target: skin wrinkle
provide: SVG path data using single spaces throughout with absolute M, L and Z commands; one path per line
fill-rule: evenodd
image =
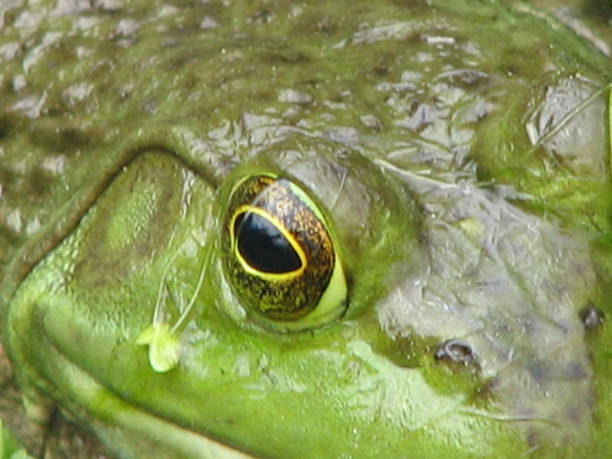
M 551 310 L 543 309 L 542 298 L 538 302 L 529 294 L 533 282 L 526 279 L 524 273 L 529 271 L 516 264 L 519 254 L 513 254 L 513 244 L 506 241 L 511 241 L 515 234 L 525 226 L 538 238 L 543 237 L 539 232 L 550 230 L 540 224 L 540 231 L 529 224 L 530 219 L 513 207 L 505 206 L 501 209 L 491 205 L 488 200 L 480 200 L 480 209 L 491 213 L 484 213 L 485 219 L 491 217 L 488 223 L 482 225 L 488 229 L 487 236 L 491 242 L 489 247 L 501 249 L 487 252 L 489 259 L 493 262 L 501 261 L 505 275 L 514 280 L 512 284 L 516 286 L 517 299 L 522 303 L 526 301 L 521 308 L 531 312 L 525 318 L 526 322 L 523 326 L 518 322 L 511 322 L 524 329 L 527 336 L 536 332 L 539 328 L 530 331 L 530 325 L 535 319 L 539 323 L 548 324 L 560 333 L 555 339 L 556 344 L 549 343 L 543 348 L 544 352 L 537 351 L 537 347 L 525 346 L 524 342 L 536 342 L 531 339 L 517 335 L 514 339 L 516 343 L 524 343 L 519 347 L 503 342 L 498 338 L 486 332 L 487 328 L 484 324 L 496 321 L 495 317 L 499 314 L 499 306 L 506 307 L 506 313 L 510 318 L 516 314 L 517 305 L 513 306 L 504 303 L 498 304 L 490 319 L 485 315 L 481 316 L 481 327 L 470 333 L 454 333 L 457 339 L 461 339 L 471 346 L 482 367 L 482 374 L 488 377 L 505 378 L 507 387 L 514 378 L 518 377 L 528 368 L 526 375 L 536 384 L 544 383 L 548 386 L 556 381 L 574 381 L 586 380 L 588 374 L 582 373 L 583 377 L 568 379 L 562 376 L 568 372 L 566 363 L 557 374 L 540 373 L 538 369 L 540 364 L 552 356 L 570 348 L 575 353 L 575 345 L 581 346 L 582 334 L 575 335 L 572 331 L 573 339 L 568 341 L 565 337 L 569 330 L 551 315 Z M 456 300 L 450 303 L 436 295 L 436 287 L 431 285 L 422 292 L 430 291 L 434 298 L 429 307 L 437 307 L 438 302 L 442 301 L 441 306 L 449 312 L 456 309 L 470 311 L 469 305 L 461 308 L 461 304 L 470 305 L 464 298 L 460 303 Z M 478 276 L 479 272 L 486 273 L 486 265 L 484 261 L 482 252 L 478 252 L 478 259 L 475 265 L 461 267 L 462 271 L 457 274 L 462 280 L 462 284 L 465 285 L 466 276 L 471 277 Z M 463 237 L 462 232 L 449 223 L 434 221 L 432 228 L 442 230 L 447 234 L 453 233 L 458 237 Z M 457 203 L 446 201 L 446 214 L 453 215 L 462 200 L 468 195 L 461 193 L 457 193 Z M 502 359 L 490 369 L 489 355 L 490 351 L 483 353 L 485 348 L 481 346 L 493 346 L 497 348 L 496 354 Z M 437 246 L 437 254 L 443 254 L 448 251 L 457 250 L 450 245 Z M 486 341 L 479 344 L 468 338 L 481 333 Z M 527 417 L 531 419 L 546 418 L 550 414 L 537 415 L 537 405 L 534 414 Z M 562 422 L 554 417 L 549 421 L 562 428 Z M 470 213 L 460 213 L 459 220 L 469 218 Z M 583 367 L 578 361 L 574 361 L 570 366 Z M 503 407 L 513 413 L 518 413 L 515 408 Z M 504 232 L 500 235 L 496 228 L 504 228 Z M 434 200 L 440 191 L 430 195 Z M 505 403 L 503 398 L 498 400 L 502 407 Z M 446 245 L 453 239 L 446 237 Z M 471 241 L 477 248 L 480 244 Z M 457 247 L 463 247 L 463 243 L 458 243 Z M 551 257 L 552 253 L 548 252 L 546 256 Z M 444 270 L 438 274 L 444 276 Z M 474 188 L 471 195 L 478 190 Z M 485 191 L 479 189 L 477 194 Z M 533 357 L 528 355 L 535 351 Z M 512 224 L 506 223 L 509 218 Z M 442 266 L 448 262 L 442 261 Z M 563 416 L 561 413 L 553 416 Z M 525 419 L 520 414 L 519 419 Z M 587 355 L 582 353 L 584 359 Z M 436 255 L 431 256 L 436 260 Z M 558 390 L 563 390 L 560 385 Z M 487 284 L 491 286 L 495 282 Z

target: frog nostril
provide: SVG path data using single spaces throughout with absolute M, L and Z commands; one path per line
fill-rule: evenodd
M 469 345 L 458 340 L 454 339 L 450 339 L 437 344 L 434 354 L 435 361 L 446 361 L 460 363 L 467 366 L 477 363 L 477 359 Z
M 580 310 L 579 315 L 582 322 L 587 332 L 597 329 L 604 321 L 605 317 L 603 311 L 591 303 L 589 302 L 584 308 Z

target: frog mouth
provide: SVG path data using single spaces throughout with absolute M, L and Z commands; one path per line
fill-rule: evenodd
M 24 369 L 22 374 L 28 377 L 21 382 L 29 411 L 41 419 L 50 416 L 54 407 L 47 399 L 40 399 L 39 393 L 50 394 L 69 418 L 87 421 L 88 428 L 92 430 L 104 444 L 118 450 L 131 452 L 133 457 L 145 457 L 155 450 L 158 457 L 207 457 L 250 458 L 251 456 L 161 416 L 147 409 L 127 402 L 121 395 L 70 359 L 61 349 L 61 343 L 54 342 L 53 335 L 44 328 L 48 318 L 35 301 L 12 309 L 9 315 L 8 342 L 12 358 Z M 46 331 L 25 342 L 19 338 L 26 328 L 32 329 L 37 326 Z M 35 349 L 45 349 L 44 357 Z M 35 366 L 29 362 L 37 362 Z

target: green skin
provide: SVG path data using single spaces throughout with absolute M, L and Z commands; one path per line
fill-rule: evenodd
M 22 7 L 0 7 L 0 161 L 0 304 L 6 345 L 31 414 L 42 421 L 54 405 L 96 434 L 110 451 L 121 457 L 238 457 L 242 454 L 271 457 L 472 457 L 477 456 L 594 457 L 612 448 L 611 326 L 607 320 L 586 328 L 580 314 L 588 309 L 612 316 L 612 229 L 610 223 L 610 131 L 608 110 L 612 60 L 550 18 L 521 3 L 464 0 L 420 2 L 265 2 L 193 2 L 189 9 L 150 1 L 98 2 L 97 7 L 76 11 L 79 2 L 42 1 Z M 348 284 L 344 309 L 314 322 L 286 327 L 242 304 L 240 293 L 227 279 L 219 234 L 233 185 L 254 172 L 272 172 L 290 179 L 311 197 L 328 224 Z M 457 354 L 442 354 L 440 344 L 455 339 Z

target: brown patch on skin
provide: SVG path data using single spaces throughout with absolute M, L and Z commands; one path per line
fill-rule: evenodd
M 496 378 L 493 378 L 486 381 L 473 392 L 472 397 L 472 401 L 476 403 L 476 404 L 481 403 L 487 404 L 491 399 L 493 393 L 497 385 Z

